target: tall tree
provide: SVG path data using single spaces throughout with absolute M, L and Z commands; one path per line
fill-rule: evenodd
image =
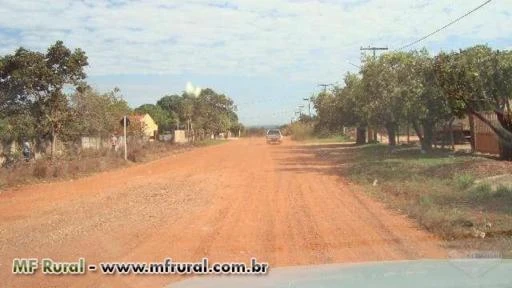
M 497 134 L 500 141 L 500 155 L 502 159 L 512 160 L 512 111 L 510 103 L 512 96 L 512 52 L 506 51 L 493 50 L 486 45 L 478 45 L 473 47 L 456 52 L 446 53 L 441 53 L 436 57 L 435 66 L 435 72 L 440 85 L 454 114 L 460 116 L 467 114 L 471 114 L 486 124 Z M 484 116 L 484 111 L 492 111 L 497 115 L 498 123 L 491 121 Z
M 365 108 L 368 118 L 369 123 L 373 126 L 385 126 L 388 136 L 388 142 L 390 146 L 396 145 L 396 136 L 398 124 L 406 118 L 406 111 L 412 97 L 418 93 L 419 85 L 411 74 L 411 54 L 403 52 L 395 52 L 381 55 L 377 60 L 368 57 L 362 69 L 363 79 L 363 93 L 362 102 Z
M 57 136 L 61 133 L 65 123 L 72 119 L 68 106 L 68 99 L 63 91 L 64 87 L 77 87 L 82 84 L 86 76 L 83 68 L 88 65 L 86 54 L 81 49 L 71 50 L 64 45 L 62 41 L 57 41 L 54 45 L 50 46 L 46 53 L 35 52 L 20 48 L 12 55 L 5 56 L 0 67 L 0 93 L 3 99 L 0 109 L 2 113 L 16 113 L 17 107 L 30 107 L 31 113 L 37 122 L 37 134 L 44 137 L 48 135 L 52 144 L 52 156 L 54 153 Z
M 108 137 L 110 134 L 118 132 L 120 128 L 119 120 L 125 115 L 130 114 L 131 110 L 127 103 L 119 94 L 119 90 L 115 89 L 106 93 L 100 93 L 88 87 L 86 87 L 71 95 L 70 105 L 74 112 L 76 119 L 69 124 L 75 126 L 68 131 L 73 131 L 75 139 L 79 136 L 91 136 Z
M 414 86 L 417 89 L 409 90 L 410 97 L 404 98 L 410 100 L 406 102 L 406 119 L 410 122 L 420 141 L 423 150 L 429 152 L 432 147 L 435 127 L 438 123 L 448 121 L 453 115 L 443 94 L 435 78 L 434 71 L 434 60 L 424 48 L 423 50 L 410 52 L 411 60 L 408 64 L 410 67 L 409 71 L 410 75 L 409 82 L 400 82 L 399 84 L 408 87 Z

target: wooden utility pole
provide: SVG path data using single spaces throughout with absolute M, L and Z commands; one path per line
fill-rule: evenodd
M 124 159 L 127 160 L 127 116 L 124 116 L 123 119 L 123 123 L 124 139 Z
M 304 101 L 308 101 L 308 107 L 309 115 L 311 118 L 311 98 L 303 98 Z
M 323 87 L 323 93 L 326 93 L 326 90 L 328 86 L 332 86 L 334 84 L 326 83 L 320 83 L 322 84 L 318 84 L 318 86 Z
M 388 48 L 386 47 L 373 47 L 367 46 L 369 47 L 361 47 L 360 50 L 363 51 L 372 51 L 373 53 L 373 58 L 375 61 L 376 57 L 376 51 L 381 50 L 388 50 Z

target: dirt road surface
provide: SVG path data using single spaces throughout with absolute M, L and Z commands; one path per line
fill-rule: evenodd
M 161 287 L 173 281 L 183 280 L 185 276 L 108 276 L 90 272 L 81 276 L 50 276 L 37 273 L 32 276 L 11 275 L 12 259 L 16 257 L 47 257 L 60 261 L 74 261 L 84 256 L 89 264 L 103 261 L 161 261 L 168 256 L 177 261 L 197 261 L 206 256 L 212 261 L 235 261 L 248 262 L 252 256 L 272 267 L 311 264 L 429 258 L 438 258 L 446 256 L 437 239 L 414 226 L 409 220 L 386 209 L 380 204 L 368 198 L 354 186 L 348 183 L 327 162 L 315 157 L 293 142 L 287 141 L 281 145 L 266 145 L 261 137 L 231 141 L 225 144 L 202 148 L 136 166 L 98 174 L 77 180 L 26 186 L 0 193 L 0 287 Z

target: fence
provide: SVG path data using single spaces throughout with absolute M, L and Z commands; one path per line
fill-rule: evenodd
M 107 139 L 103 139 L 100 137 L 81 137 L 81 148 L 84 149 L 93 149 L 98 150 L 104 148 L 108 148 L 110 144 L 109 143 Z
M 499 146 L 498 137 L 490 127 L 482 121 L 475 117 L 471 116 L 474 120 L 474 135 L 475 151 L 483 153 L 495 154 L 499 154 Z M 498 121 L 495 112 L 483 112 L 482 115 L 493 123 L 498 125 Z

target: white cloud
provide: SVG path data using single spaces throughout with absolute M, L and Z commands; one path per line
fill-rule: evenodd
M 217 0 L 203 1 L 162 1 L 158 0 L 136 1 L 118 1 L 116 5 L 98 1 L 25 1 L 9 0 L 0 4 L 0 32 L 9 31 L 0 41 L 2 54 L 22 45 L 34 49 L 43 49 L 60 38 L 70 47 L 80 47 L 86 51 L 90 59 L 89 75 L 125 74 L 179 74 L 190 72 L 205 74 L 266 75 L 284 75 L 293 79 L 321 79 L 334 76 L 337 80 L 344 71 L 352 68 L 345 60 L 358 58 L 360 45 L 383 45 L 395 48 L 428 33 L 480 4 L 481 0 L 425 1 L 394 0 L 352 1 L 302 1 L 268 0 L 234 1 Z M 512 33 L 510 29 L 512 0 L 495 1 L 451 27 L 429 39 L 438 43 L 445 43 L 447 49 L 454 48 L 446 41 L 455 37 L 483 43 L 497 39 L 511 39 Z

